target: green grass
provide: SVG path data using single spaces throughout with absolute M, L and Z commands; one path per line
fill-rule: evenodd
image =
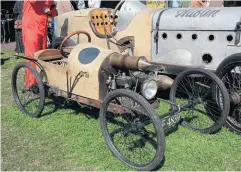
M 22 114 L 18 109 L 13 101 L 11 90 L 11 71 L 13 67 L 19 60 L 11 58 L 2 65 L 1 78 L 1 136 L 2 170 L 26 170 L 30 171 L 45 170 L 51 171 L 56 170 L 66 170 L 70 171 L 75 170 L 81 171 L 86 170 L 133 170 L 122 163 L 113 156 L 107 147 L 102 136 L 99 125 L 99 120 L 92 118 L 88 118 L 83 114 L 79 112 L 80 108 L 76 109 L 67 109 L 59 108 L 54 112 L 54 105 L 49 101 L 43 114 L 49 114 L 37 119 L 33 119 Z M 166 147 L 165 160 L 164 164 L 160 170 L 199 171 L 209 170 L 228 171 L 241 171 L 241 137 L 231 132 L 224 128 L 218 133 L 214 135 L 205 135 L 191 131 L 180 126 L 179 129 L 166 137 Z M 5 54 L 0 58 L 5 59 L 12 56 L 13 51 L 3 51 Z

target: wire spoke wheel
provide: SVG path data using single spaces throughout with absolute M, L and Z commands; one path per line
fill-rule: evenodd
M 203 133 L 213 133 L 217 131 L 221 128 L 227 117 L 229 110 L 229 100 L 228 93 L 224 85 L 218 77 L 214 74 L 210 72 L 206 71 L 202 69 L 189 69 L 180 74 L 176 79 L 173 84 L 170 94 L 170 100 L 181 106 L 188 104 L 189 106 L 183 109 L 180 113 L 182 120 L 182 124 L 187 127 L 191 129 L 197 130 Z
M 227 89 L 230 96 L 230 110 L 229 115 L 226 122 L 226 126 L 232 130 L 240 134 L 241 134 L 241 60 L 240 56 L 234 56 L 230 58 L 227 58 L 224 62 L 220 64 L 220 66 L 217 70 L 217 74 L 221 79 L 225 85 Z
M 165 138 L 163 130 L 161 124 L 160 120 L 146 100 L 135 92 L 128 90 L 115 90 L 108 94 L 105 100 L 101 109 L 100 114 L 101 126 L 102 132 L 107 143 L 113 154 L 126 164 L 140 170 L 150 170 L 156 168 L 160 163 L 163 158 L 164 154 L 165 146 Z
M 228 120 L 237 125 L 237 127 L 241 128 L 241 89 L 241 64 L 240 62 L 239 66 L 236 66 L 231 69 L 230 68 L 222 78 L 221 78 L 229 92 L 231 100 L 231 106 L 230 115 L 228 116 Z
M 31 116 L 32 117 L 36 117 L 40 115 L 43 109 L 44 105 L 45 95 L 43 83 L 40 76 L 36 70 L 28 63 L 24 62 L 17 64 L 14 69 L 12 75 L 12 87 L 13 95 L 14 99 L 18 106 L 21 111 L 27 115 Z M 36 83 L 31 86 L 27 89 L 25 81 L 26 75 L 26 71 L 36 79 Z

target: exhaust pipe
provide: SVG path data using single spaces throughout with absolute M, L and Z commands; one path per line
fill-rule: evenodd
M 147 63 L 146 57 L 142 56 L 128 56 L 117 53 L 114 53 L 110 55 L 110 60 L 109 60 L 111 65 L 124 68 L 138 70 L 143 70 L 152 65 L 148 62 Z
M 164 90 L 171 88 L 174 81 L 173 79 L 165 75 L 158 75 L 157 78 L 157 84 L 159 89 Z

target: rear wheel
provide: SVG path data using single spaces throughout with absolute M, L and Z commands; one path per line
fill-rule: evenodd
M 31 64 L 25 62 L 21 62 L 14 67 L 12 75 L 12 87 L 13 97 L 18 107 L 23 113 L 32 117 L 37 117 L 40 115 L 44 108 L 45 98 L 45 92 L 43 83 L 39 74 L 33 67 Z M 25 70 L 29 70 L 36 79 L 36 84 L 33 84 L 30 88 L 26 88 L 25 79 Z
M 230 97 L 230 103 L 231 101 L 230 107 L 230 111 L 226 122 L 226 126 L 232 131 L 236 132 L 241 135 L 241 54 L 236 54 L 238 55 L 234 55 L 229 58 L 225 59 L 219 66 L 217 70 L 217 74 L 221 79 L 225 85 L 229 93 Z
M 114 155 L 123 162 L 132 167 L 139 170 L 151 170 L 156 168 L 161 162 L 164 156 L 165 146 L 165 138 L 163 129 L 161 125 L 161 121 L 154 110 L 150 105 L 143 97 L 136 93 L 132 91 L 123 89 L 119 89 L 111 92 L 107 95 L 104 101 L 100 110 L 100 119 L 101 129 L 106 142 L 108 146 Z
M 214 74 L 210 72 L 203 69 L 188 69 L 178 75 L 174 82 L 170 92 L 170 100 L 175 103 L 182 106 L 187 104 L 191 105 L 180 112 L 180 115 L 182 119 L 182 125 L 191 129 L 199 131 L 203 133 L 214 133 L 218 131 L 222 126 L 227 118 L 229 111 L 229 98 L 228 93 L 224 85 L 218 77 Z

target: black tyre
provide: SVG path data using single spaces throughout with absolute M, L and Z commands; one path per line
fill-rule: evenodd
M 216 72 L 217 74 L 221 79 L 225 85 L 229 93 L 230 97 L 231 104 L 230 105 L 230 111 L 228 117 L 226 121 L 226 125 L 230 130 L 239 133 L 237 134 L 241 134 L 241 53 L 239 53 L 231 56 L 223 61 L 218 67 Z
M 182 125 L 191 129 L 199 131 L 202 133 L 206 133 L 209 134 L 217 132 L 222 126 L 227 118 L 229 111 L 230 106 L 228 93 L 224 85 L 218 77 L 213 73 L 203 69 L 188 69 L 179 74 L 175 80 L 171 89 L 170 94 L 170 100 L 181 106 L 189 104 L 190 106 L 183 109 L 180 113 L 182 120 Z
M 123 162 L 128 165 L 136 169 L 141 170 L 151 170 L 156 168 L 160 164 L 163 159 L 165 150 L 165 137 L 161 122 L 154 109 L 150 105 L 143 97 L 136 93 L 132 91 L 123 89 L 119 89 L 109 93 L 104 100 L 100 110 L 100 122 L 102 133 L 107 144 L 110 149 L 115 156 Z M 117 110 L 118 110 L 125 110 L 122 112 Z
M 12 75 L 12 87 L 13 97 L 19 109 L 25 114 L 30 116 L 34 118 L 39 116 L 43 110 L 44 109 L 45 97 L 45 92 L 43 83 L 39 74 L 34 67 L 30 64 L 26 62 L 21 62 L 16 65 L 13 70 Z M 26 88 L 25 83 L 25 71 L 28 70 L 35 76 L 36 80 L 36 84 L 33 84 L 30 88 Z

